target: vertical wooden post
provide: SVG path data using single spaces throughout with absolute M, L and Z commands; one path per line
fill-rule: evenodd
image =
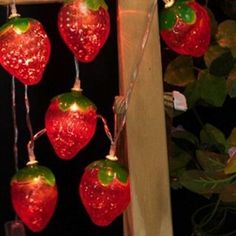
M 141 65 L 138 77 L 128 110 L 128 114 L 126 126 L 127 134 L 127 145 L 128 161 L 131 179 L 132 189 L 132 200 L 130 208 L 125 218 L 125 227 L 124 231 L 126 236 L 172 236 L 172 226 L 170 200 L 170 194 L 168 172 L 167 144 L 166 139 L 163 97 L 162 70 L 161 63 L 159 35 L 157 14 L 155 14 L 151 28 L 151 32 Z M 120 73 L 120 84 L 121 96 L 127 90 L 131 76 L 136 61 L 140 53 L 142 40 L 146 25 L 147 13 L 153 3 L 153 0 L 146 1 L 142 0 L 129 1 L 125 0 L 118 0 L 118 38 Z

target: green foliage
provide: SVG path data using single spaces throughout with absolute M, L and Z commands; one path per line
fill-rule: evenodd
M 169 162 L 170 170 L 170 175 L 174 181 L 172 182 L 172 186 L 184 187 L 194 192 L 209 198 L 213 194 L 219 194 L 222 201 L 232 201 L 233 198 L 236 203 L 236 198 L 234 194 L 236 191 L 236 154 L 230 157 L 228 153 L 228 148 L 236 146 L 236 128 L 233 129 L 229 137 L 227 139 L 221 130 L 210 124 L 206 124 L 200 131 L 199 138 L 187 131 L 178 129 L 172 133 L 172 154 Z
M 187 99 L 188 103 L 188 106 L 191 108 L 197 104 L 198 103 L 204 104 L 205 105 L 209 105 L 217 107 L 221 107 L 223 104 L 225 100 L 227 93 L 226 81 L 224 77 L 219 77 L 212 74 L 206 69 L 207 70 L 202 70 L 198 75 L 198 80 L 195 81 L 187 86 L 185 91 L 185 95 Z
M 228 76 L 227 83 L 227 91 L 228 95 L 232 98 L 235 98 L 236 96 L 236 66 L 234 66 L 234 67 L 230 72 Z
M 231 133 L 228 137 L 218 128 L 209 123 L 204 124 L 197 114 L 197 119 L 202 127 L 197 135 L 183 129 L 174 129 L 171 133 L 171 155 L 169 159 L 169 166 L 172 188 L 185 188 L 193 192 L 203 196 L 209 198 L 213 195 L 218 195 L 219 202 L 224 206 L 236 205 L 236 127 L 232 129 Z M 164 73 L 164 80 L 168 85 L 183 92 L 186 98 L 188 106 L 188 110 L 192 110 L 195 115 L 198 106 L 220 108 L 224 106 L 226 98 L 236 98 L 236 0 L 225 0 L 220 3 L 225 13 L 232 18 L 219 23 L 216 22 L 214 15 L 209 8 L 208 10 L 211 22 L 211 29 L 212 39 L 208 49 L 202 58 L 195 58 L 188 56 L 179 55 L 169 63 Z M 197 235 L 214 235 L 220 227 L 225 218 L 216 208 L 214 213 L 206 213 L 201 220 L 201 225 L 197 225 L 198 228 L 193 232 Z M 208 223 L 213 224 L 209 234 L 207 229 Z M 169 22 L 172 26 L 175 23 L 173 16 Z M 220 217 L 218 223 L 211 221 L 214 218 Z M 184 114 L 176 112 L 174 117 Z
M 172 85 L 183 87 L 187 85 L 191 82 L 195 80 L 194 72 L 193 67 L 193 61 L 192 57 L 188 56 L 179 56 L 171 62 L 169 64 L 165 72 L 164 77 L 164 81 Z
M 216 173 L 224 171 L 225 166 L 229 155 L 216 153 L 215 152 L 211 152 L 204 150 L 197 150 L 196 153 L 196 157 L 201 167 L 206 171 L 211 173 L 218 172 Z
M 218 31 L 216 35 L 216 38 L 219 45 L 224 48 L 229 48 L 231 51 L 234 57 L 236 57 L 236 39 L 235 41 L 236 35 L 236 21 L 232 20 L 226 20 L 219 24 Z
M 172 154 L 169 163 L 173 187 L 184 187 L 196 193 L 209 197 L 213 194 L 219 194 L 221 201 L 230 202 L 236 202 L 236 154 L 230 157 L 227 151 L 232 147 L 236 147 L 236 129 L 235 127 L 227 139 L 221 130 L 210 124 L 205 124 L 200 131 L 198 137 L 188 131 L 181 129 L 174 130 L 172 133 Z M 170 62 L 164 74 L 164 81 L 171 85 L 184 88 L 184 93 L 186 97 L 189 109 L 194 108 L 199 105 L 215 107 L 223 107 L 227 95 L 232 98 L 236 97 L 236 21 L 230 20 L 226 20 L 218 25 L 216 30 L 215 39 L 209 47 L 203 58 L 203 63 L 199 69 L 196 60 L 189 56 L 177 56 L 174 60 Z
M 231 52 L 229 51 L 220 55 L 220 56 L 211 62 L 209 69 L 210 73 L 216 76 L 227 76 L 232 69 L 233 69 L 235 62 L 235 60 Z
M 225 100 L 228 94 L 231 98 L 236 97 L 236 45 L 236 21 L 232 20 L 226 20 L 218 25 L 215 36 L 216 41 L 213 41 L 203 58 L 204 65 L 201 65 L 202 68 L 198 68 L 197 64 L 193 58 L 189 56 L 178 56 L 168 64 L 164 74 L 164 81 L 171 85 L 185 88 L 185 95 L 190 109 L 197 105 L 220 107 L 224 104 Z
M 210 124 L 206 124 L 202 129 L 200 132 L 200 142 L 209 150 L 214 150 L 224 153 L 228 151 L 228 147 L 227 142 L 223 133 L 218 129 L 212 125 Z

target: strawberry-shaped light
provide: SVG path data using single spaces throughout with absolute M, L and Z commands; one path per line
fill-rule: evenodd
M 202 6 L 193 0 L 176 0 L 173 5 L 164 9 L 160 12 L 160 33 L 162 38 L 169 48 L 178 53 L 178 54 L 187 55 L 198 57 L 202 56 L 208 48 L 210 40 L 211 34 L 210 19 L 208 15 L 207 10 Z
M 104 0 L 73 0 L 65 3 L 62 7 L 59 12 L 58 19 L 58 28 L 61 35 L 64 41 L 68 47 L 74 54 L 78 61 L 83 62 L 89 62 L 93 61 L 105 43 L 109 35 L 110 29 L 110 19 L 107 6 Z
M 74 91 L 62 94 L 54 98 L 51 103 L 46 113 L 45 122 L 46 131 L 50 141 L 57 155 L 62 159 L 68 160 L 73 158 L 83 147 L 87 145 L 95 133 L 97 120 L 96 107 L 87 97 L 83 96 L 81 91 Z
M 126 169 L 115 161 L 107 160 L 102 160 L 96 161 L 86 167 L 85 171 L 83 175 L 78 189 L 82 202 L 94 224 L 101 226 L 106 226 L 110 224 L 126 209 L 129 204 L 130 200 L 130 182 L 128 173 Z
M 40 81 L 42 77 L 50 56 L 51 47 L 49 39 L 41 23 L 35 19 L 29 18 L 14 17 L 5 24 L 0 28 L 0 63 L 10 74 L 14 76 L 26 85 L 32 85 L 36 84 Z
M 57 187 L 55 182 L 55 178 L 53 174 L 47 167 L 41 166 L 35 163 L 36 164 L 30 164 L 26 167 L 18 171 L 13 177 L 11 181 L 11 195 L 13 206 L 17 214 L 28 228 L 33 232 L 37 232 L 41 231 L 46 227 L 50 220 L 55 210 L 58 195 L 57 191 Z

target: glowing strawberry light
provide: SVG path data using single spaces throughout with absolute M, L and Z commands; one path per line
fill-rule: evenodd
M 46 113 L 45 120 L 45 125 L 49 139 L 56 153 L 61 159 L 68 160 L 72 159 L 79 151 L 87 145 L 95 133 L 97 120 L 96 109 L 95 105 L 90 101 L 87 97 L 83 96 L 81 91 L 74 91 L 62 94 L 54 98 L 51 103 Z
M 130 183 L 128 171 L 121 165 L 115 161 L 110 160 L 106 159 L 107 160 L 102 160 L 96 161 L 87 166 L 83 175 L 78 189 L 82 202 L 88 213 L 92 221 L 97 225 L 102 226 L 106 226 L 110 224 L 126 209 L 129 204 L 130 200 Z
M 58 19 L 58 28 L 61 35 L 63 39 L 68 47 L 74 54 L 78 61 L 83 62 L 89 62 L 93 61 L 105 43 L 109 35 L 110 29 L 110 19 L 107 6 L 104 0 L 73 0 L 65 3 L 59 12 Z
M 58 195 L 57 188 L 54 175 L 47 167 L 41 166 L 36 163 L 30 164 L 26 167 L 18 171 L 13 177 L 11 181 L 11 195 L 13 206 L 17 214 L 28 228 L 34 232 L 40 232 L 46 227 L 50 220 L 55 210 Z
M 5 24 L 0 28 L 0 63 L 10 74 L 14 76 L 26 85 L 32 85 L 37 84 L 41 80 L 50 56 L 51 47 L 49 39 L 40 22 L 34 19 L 30 18 L 13 17 Z
M 206 9 L 194 0 L 176 0 L 174 3 L 164 9 L 160 13 L 160 33 L 162 38 L 169 48 L 178 53 L 178 54 L 187 55 L 198 57 L 202 56 L 208 48 L 210 42 L 211 34 L 210 18 L 209 17 Z

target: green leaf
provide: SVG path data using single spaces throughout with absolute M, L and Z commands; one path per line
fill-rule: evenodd
M 234 48 L 230 48 L 230 52 L 231 51 L 233 57 L 236 58 L 236 47 L 232 47 Z
M 174 11 L 169 11 L 168 9 L 164 9 L 162 10 L 161 11 L 159 16 L 160 30 L 160 31 L 165 30 L 171 29 L 175 25 L 176 21 L 176 15 Z
M 180 1 L 176 1 L 173 6 L 167 8 L 163 8 L 160 12 L 160 16 L 159 20 L 160 24 L 160 29 L 161 31 L 166 30 L 170 30 L 175 26 L 177 18 L 186 23 L 187 24 L 193 24 L 196 22 L 196 18 L 197 19 L 195 10 L 186 4 L 189 1 L 185 1 L 179 0 Z
M 184 87 L 185 86 L 191 82 L 195 80 L 194 72 L 193 67 L 193 61 L 192 57 L 186 56 L 179 56 L 176 58 L 171 62 L 169 64 L 165 72 L 164 77 L 164 81 L 172 85 Z
M 192 158 L 190 154 L 189 154 L 184 150 L 174 143 L 172 142 L 171 150 L 172 152 L 171 158 L 169 160 L 169 164 L 170 176 L 175 177 L 179 177 L 186 168 L 187 164 L 189 163 Z
M 232 20 L 226 20 L 219 24 L 218 29 L 218 33 L 217 31 L 216 37 L 218 44 L 222 47 L 230 48 L 231 49 L 235 50 L 236 46 L 236 21 Z
M 211 45 L 205 53 L 204 56 L 204 60 L 207 67 L 209 68 L 212 62 L 226 52 L 227 52 L 230 50 L 223 48 L 217 44 L 215 45 Z
M 0 28 L 0 34 L 4 33 L 7 30 L 11 28 L 13 28 L 15 32 L 19 33 L 23 33 L 27 32 L 30 26 L 30 22 L 35 20 L 30 18 L 25 18 L 15 17 L 11 19 L 6 23 L 2 26 Z
M 235 203 L 236 201 L 236 184 L 230 184 L 228 185 L 227 185 L 221 190 L 219 195 L 222 202 L 229 203 Z
M 190 108 L 194 107 L 194 106 L 200 98 L 200 90 L 198 81 L 195 81 L 187 85 L 187 87 L 185 89 L 184 94 L 186 98 L 188 106 L 188 108 Z
M 227 152 L 227 142 L 223 133 L 224 132 L 222 132 L 214 126 L 210 124 L 206 124 L 200 132 L 200 140 L 202 144 L 206 144 L 207 146 L 212 147 L 216 149 L 221 149 L 217 151 L 220 151 L 224 153 Z
M 222 172 L 224 169 L 226 164 L 227 158 L 228 160 L 228 155 L 224 154 L 220 154 L 212 152 L 197 150 L 196 152 L 196 156 L 199 163 L 204 170 L 208 172 Z
M 99 173 L 98 177 L 99 175 L 99 179 L 104 185 L 108 185 L 112 183 L 115 177 L 115 173 L 114 173 L 113 169 L 106 167 L 108 168 L 104 168 L 100 169 Z
M 197 18 L 196 13 L 196 11 L 190 7 L 185 3 L 183 4 L 178 4 L 178 0 L 177 2 L 176 7 L 176 12 L 179 18 L 184 22 L 188 24 L 193 24 L 195 23 Z
M 204 70 L 199 73 L 199 77 L 197 82 L 198 84 L 198 92 L 200 92 L 200 99 L 204 101 L 204 103 L 217 107 L 221 107 L 226 99 L 227 93 L 226 85 L 226 81 L 224 77 L 219 77 L 212 75 L 207 71 L 209 70 Z
M 231 71 L 234 66 L 235 61 L 233 56 L 231 52 L 226 52 L 222 54 L 211 63 L 209 70 L 212 75 L 219 76 L 223 76 L 228 75 L 230 71 Z
M 235 98 L 236 96 L 236 67 L 234 67 L 230 72 L 226 81 L 228 95 L 232 98 Z
M 204 195 L 208 195 L 214 193 L 219 193 L 219 191 L 223 188 L 230 183 L 231 183 L 232 179 L 231 177 L 220 176 L 214 175 L 215 174 L 199 170 L 188 170 L 184 172 L 180 178 L 180 183 L 186 188 L 193 192 Z
M 188 151 L 189 148 L 192 152 L 192 150 L 197 148 L 199 145 L 199 141 L 197 137 L 193 134 L 192 133 L 185 130 L 176 130 L 172 132 L 171 135 L 172 140 L 179 146 L 183 148 L 184 150 Z
M 231 132 L 230 136 L 228 137 L 227 142 L 228 143 L 230 147 L 236 146 L 236 127 L 232 129 Z
M 72 109 L 77 109 L 83 112 L 85 112 L 90 109 L 95 109 L 96 111 L 96 106 L 86 97 L 79 91 L 74 91 L 70 92 L 62 94 L 59 95 L 52 99 L 58 99 L 60 109 L 65 112 L 66 111 Z M 76 107 L 73 107 L 74 106 Z
M 229 158 L 231 159 L 229 159 L 225 168 L 224 171 L 225 174 L 231 174 L 236 172 L 236 154 L 235 154 L 231 157 Z
M 44 166 L 41 166 L 37 164 L 27 165 L 26 167 L 19 170 L 17 172 L 13 177 L 11 181 L 12 182 L 16 182 L 14 181 L 21 182 L 26 182 L 31 181 L 35 178 L 39 178 L 37 177 L 44 178 L 45 182 L 51 186 L 54 186 L 55 184 L 56 183 L 54 174 L 52 173 L 50 169 Z
M 210 74 L 208 70 L 203 70 L 199 73 L 198 78 L 198 80 L 192 83 L 187 86 L 184 92 L 186 99 L 187 99 L 188 107 L 191 108 L 197 103 L 201 102 L 205 105 L 209 105 L 217 107 L 221 107 L 223 104 L 227 96 L 226 81 L 223 77 L 218 77 Z
M 104 160 L 99 160 L 92 163 L 85 168 L 91 170 L 96 169 L 94 170 L 98 169 L 98 177 L 100 181 L 103 185 L 109 185 L 115 180 L 113 179 L 117 179 L 121 182 L 125 184 L 126 184 L 129 176 L 128 170 L 123 166 L 117 162 L 106 159 Z
M 106 9 L 108 8 L 107 5 L 104 0 L 86 0 L 87 5 L 89 9 L 95 11 L 99 10 L 100 7 L 102 7 Z

